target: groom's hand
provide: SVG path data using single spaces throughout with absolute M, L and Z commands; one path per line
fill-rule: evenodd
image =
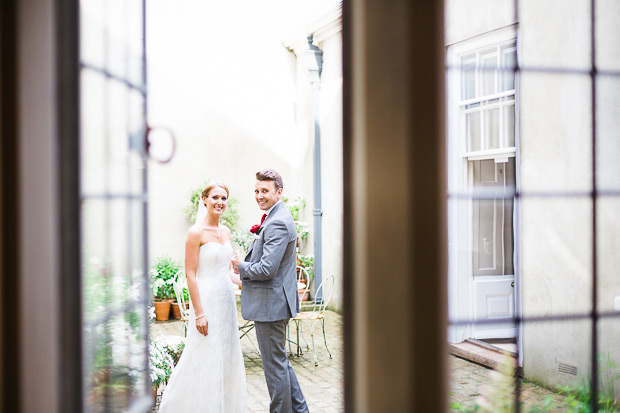
M 239 265 L 240 259 L 238 252 L 232 257 L 231 261 L 233 268 L 233 270 L 235 274 L 239 274 L 238 263 Z

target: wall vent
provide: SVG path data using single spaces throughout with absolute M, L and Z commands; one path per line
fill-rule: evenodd
M 558 370 L 559 372 L 569 374 L 573 376 L 577 376 L 578 370 L 579 369 L 575 366 L 569 365 L 565 363 L 562 362 L 558 362 Z

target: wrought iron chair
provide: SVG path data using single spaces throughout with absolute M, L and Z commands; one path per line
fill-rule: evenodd
M 327 345 L 325 330 L 325 310 L 330 301 L 335 277 L 331 275 L 322 281 L 315 292 L 315 298 L 311 311 L 300 311 L 291 321 L 295 323 L 297 336 L 297 354 L 299 357 L 302 353 L 300 343 L 300 329 L 302 338 L 306 344 L 306 348 L 309 352 L 310 348 L 303 333 L 304 326 L 308 328 L 310 332 L 314 361 L 316 366 L 318 366 L 318 362 L 315 349 L 314 336 L 314 329 L 320 321 L 325 346 L 331 360 L 332 355 Z M 316 296 L 322 296 L 322 301 L 317 301 Z M 289 352 L 290 350 L 290 334 L 289 332 Z
M 183 290 L 185 288 L 187 288 L 187 284 L 186 279 L 184 273 L 179 273 L 176 280 L 173 284 L 174 291 L 181 315 L 182 326 L 183 330 L 184 336 L 187 336 L 187 332 L 189 317 L 189 303 L 186 302 L 184 297 Z

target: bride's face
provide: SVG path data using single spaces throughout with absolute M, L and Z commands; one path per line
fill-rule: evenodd
M 221 215 L 225 211 L 228 197 L 226 192 L 223 188 L 219 187 L 214 187 L 208 194 L 206 198 L 203 197 L 203 202 L 205 202 L 208 213 L 217 215 Z

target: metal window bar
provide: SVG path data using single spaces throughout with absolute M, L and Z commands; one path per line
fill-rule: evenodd
M 597 103 L 597 79 L 603 76 L 620 78 L 620 70 L 598 70 L 596 63 L 596 0 L 590 0 L 590 69 L 581 69 L 554 67 L 525 67 L 520 65 L 517 53 L 514 69 L 516 82 L 518 82 L 520 72 L 550 74 L 587 75 L 590 79 L 591 115 L 591 143 L 592 171 L 591 190 L 585 191 L 520 191 L 519 152 L 517 150 L 516 175 L 516 187 L 512 190 L 478 190 L 474 192 L 464 192 L 452 191 L 447 193 L 447 199 L 465 200 L 482 199 L 513 199 L 516 212 L 514 225 L 515 235 L 515 273 L 518 281 L 522 283 L 520 264 L 521 253 L 520 249 L 521 235 L 520 201 L 524 198 L 564 198 L 591 199 L 592 210 L 591 225 L 592 235 L 591 246 L 592 250 L 591 279 L 591 311 L 568 314 L 521 316 L 522 312 L 520 297 L 515 299 L 516 315 L 508 323 L 513 323 L 517 329 L 517 344 L 522 336 L 521 328 L 524 324 L 546 322 L 591 321 L 590 366 L 591 390 L 590 401 L 591 412 L 598 412 L 599 380 L 599 373 L 597 361 L 599 320 L 620 319 L 620 314 L 616 311 L 598 312 L 598 279 L 597 200 L 603 197 L 620 197 L 620 190 L 599 189 L 597 181 L 597 130 L 596 125 Z M 515 390 L 514 399 L 516 412 L 521 411 L 521 386 L 519 378 L 519 371 L 515 370 Z M 469 319 L 449 319 L 448 326 L 469 326 L 473 321 Z M 513 2 L 515 22 L 519 22 L 519 0 Z M 519 148 L 519 122 L 515 123 L 515 146 Z M 460 71 L 462 67 L 446 63 L 445 71 Z M 476 320 L 476 324 L 482 325 L 497 323 L 497 320 Z M 496 71 L 496 68 L 477 67 L 476 70 Z M 518 110 L 519 106 L 517 92 L 515 109 Z M 520 357 L 520 348 L 518 344 L 516 357 Z

